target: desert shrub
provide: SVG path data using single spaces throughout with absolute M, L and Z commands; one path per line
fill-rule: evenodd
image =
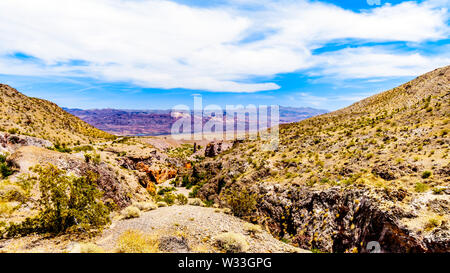
M 17 134 L 19 131 L 19 129 L 17 128 L 12 128 L 8 130 L 8 133 L 13 134 Z
M 84 244 L 80 244 L 80 252 L 83 253 L 105 253 L 105 250 L 99 246 L 93 243 L 82 243 Z
M 37 182 L 35 177 L 34 177 L 29 174 L 22 174 L 18 176 L 16 181 L 15 183 L 23 189 L 27 198 L 30 197 L 32 188 L 34 187 Z
M 0 160 L 0 172 L 1 178 L 6 178 L 14 173 L 13 172 L 13 171 L 9 165 L 7 164 L 6 159 L 2 160 L 4 161 Z
M 424 228 L 426 229 L 424 230 L 431 230 L 440 226 L 441 225 L 441 221 L 438 219 L 434 218 L 430 218 L 427 223 L 426 223 Z
M 182 187 L 186 187 L 190 184 L 189 179 L 189 175 L 184 175 L 182 179 L 181 185 Z
M 109 209 L 99 200 L 101 193 L 96 189 L 97 174 L 89 172 L 84 176 L 80 177 L 68 176 L 66 172 L 50 164 L 45 167 L 37 166 L 32 169 L 37 175 L 36 179 L 39 183 L 39 188 L 41 195 L 39 201 L 39 212 L 34 218 L 27 218 L 24 222 L 16 224 L 11 224 L 7 229 L 9 236 L 25 235 L 31 233 L 59 233 L 78 230 L 89 231 L 94 229 L 98 229 L 110 222 Z
M 4 181 L 0 183 L 0 201 L 13 202 L 15 201 L 20 202 L 25 202 L 28 198 L 27 193 L 20 186 L 13 184 L 8 181 Z
M 188 203 L 188 199 L 185 195 L 181 194 L 179 194 L 176 196 L 176 200 L 177 204 L 182 205 L 186 205 Z
M 172 193 L 165 193 L 162 199 L 166 204 L 170 206 L 174 204 L 176 199 L 176 196 Z
M 123 253 L 154 253 L 158 252 L 159 243 L 156 237 L 151 236 L 143 233 L 143 232 L 135 230 L 128 230 L 123 233 L 118 239 L 116 246 L 116 252 Z
M 240 234 L 232 232 L 228 232 L 219 235 L 214 238 L 216 245 L 226 252 L 229 253 L 239 253 L 247 251 L 249 246 L 247 242 L 246 241 L 244 236 Z
M 428 190 L 428 185 L 427 185 L 423 183 L 417 182 L 419 183 L 416 183 L 415 187 L 415 191 L 420 193 L 424 192 Z
M 126 208 L 121 212 L 122 216 L 126 219 L 136 218 L 140 217 L 141 211 L 140 213 L 140 209 L 134 206 L 130 206 Z
M 430 177 L 431 177 L 432 173 L 431 171 L 425 171 L 423 172 L 421 177 L 424 179 L 426 179 Z
M 439 195 L 443 193 L 445 189 L 446 188 L 439 188 L 435 187 L 433 188 L 432 189 L 433 193 L 437 195 Z
M 78 146 L 73 148 L 72 150 L 75 152 L 83 152 L 92 151 L 95 149 L 90 145 L 85 145 L 83 146 Z
M 17 208 L 14 206 L 10 204 L 12 203 L 6 202 L 0 202 L 0 215 L 4 216 L 5 215 L 9 215 Z
M 182 182 L 182 186 L 188 188 L 186 189 L 190 189 L 194 186 L 200 184 L 203 180 L 205 176 L 205 174 L 204 173 L 200 174 L 198 171 L 196 166 L 194 165 L 192 168 L 192 172 L 190 176 L 188 175 L 184 176 Z
M 166 193 L 170 193 L 176 189 L 173 187 L 161 187 L 163 188 L 159 189 L 157 193 L 159 194 L 157 195 L 165 195 Z
M 163 201 L 159 201 L 158 203 L 157 201 L 157 206 L 160 207 L 166 207 L 169 205 L 167 203 Z
M 64 153 L 69 153 L 73 151 L 69 148 L 67 148 L 65 144 L 62 145 L 58 143 L 54 145 L 53 150 Z
M 323 253 L 324 253 L 324 252 L 317 248 L 312 248 L 311 251 L 313 253 L 320 253 L 318 254 Z
M 262 232 L 262 230 L 261 226 L 255 224 L 249 223 L 245 223 L 244 226 L 244 230 L 246 230 L 249 234 L 254 235 L 255 235 Z
M 227 204 L 230 208 L 235 216 L 242 217 L 248 216 L 252 214 L 252 213 L 256 208 L 257 203 L 258 199 L 258 195 L 251 192 L 245 188 L 242 189 L 227 190 L 224 195 L 225 200 Z
M 91 162 L 95 164 L 99 164 L 101 162 L 101 158 L 99 154 L 95 153 L 91 154 L 87 153 L 83 156 L 85 157 L 85 161 L 86 163 L 90 163 Z
M 198 196 L 198 192 L 200 188 L 200 186 L 196 185 L 194 187 L 193 185 L 191 192 L 189 192 L 189 196 L 190 198 L 194 198 Z
M 203 202 L 206 207 L 213 207 L 214 205 L 214 200 L 204 200 Z
M 190 199 L 188 202 L 189 205 L 194 206 L 205 206 L 202 200 L 198 198 L 193 198 L 195 199 Z
M 139 202 L 134 204 L 134 206 L 138 208 L 140 210 L 145 212 L 146 211 L 154 210 L 157 209 L 157 205 L 152 202 Z

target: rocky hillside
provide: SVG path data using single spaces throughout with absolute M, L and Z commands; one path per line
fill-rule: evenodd
M 261 149 L 263 141 L 246 141 L 235 144 L 233 149 L 195 166 L 189 177 L 196 185 L 199 197 L 236 209 L 237 213 L 269 227 L 274 234 L 300 247 L 330 252 L 364 252 L 369 241 L 378 241 L 383 251 L 394 252 L 437 252 L 450 250 L 450 162 L 449 158 L 450 130 L 450 65 L 428 73 L 398 87 L 361 101 L 341 110 L 308 119 L 297 123 L 280 126 L 280 145 L 276 151 L 265 151 Z M 232 196 L 238 194 L 242 197 L 241 202 Z M 257 200 L 252 203 L 244 200 Z
M 114 138 L 114 136 L 97 129 L 63 110 L 54 103 L 40 99 L 27 97 L 9 86 L 0 84 L 0 130 L 14 134 L 28 135 L 33 137 L 37 137 L 49 140 L 55 143 L 68 144 L 85 143 L 103 141 Z

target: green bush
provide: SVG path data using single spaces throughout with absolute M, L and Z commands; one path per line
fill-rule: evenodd
M 179 194 L 176 196 L 176 200 L 179 205 L 186 205 L 188 203 L 188 199 L 185 195 L 181 194 Z
M 55 234 L 79 230 L 84 231 L 100 228 L 110 222 L 109 215 L 109 210 L 99 199 L 102 195 L 96 188 L 96 182 L 99 176 L 93 172 L 89 172 L 84 176 L 80 177 L 68 176 L 66 172 L 50 164 L 45 167 L 37 166 L 32 169 L 38 176 L 36 178 L 39 183 L 39 188 L 41 195 L 39 202 L 39 212 L 34 218 L 27 218 L 24 222 L 17 224 L 11 224 L 7 229 L 9 236 L 25 235 L 31 233 L 51 233 Z
M 162 187 L 162 188 L 158 190 L 157 194 L 160 195 L 166 195 L 164 194 L 169 193 L 175 190 L 175 188 L 173 187 Z
M 156 201 L 159 202 L 163 202 L 170 206 L 174 204 L 177 198 L 177 196 L 171 192 L 164 192 L 162 197 L 160 194 L 156 195 Z
M 17 134 L 19 131 L 19 129 L 17 128 L 12 128 L 8 130 L 8 133 L 13 134 Z
M 8 163 L 2 162 L 4 163 L 0 163 L 0 172 L 1 178 L 6 178 L 11 175 L 13 174 L 13 172 L 11 168 L 6 164 Z
M 415 191 L 420 193 L 424 192 L 428 190 L 428 185 L 427 185 L 423 183 L 417 182 L 419 183 L 416 183 L 415 187 Z
M 191 192 L 189 192 L 189 197 L 192 198 L 196 198 L 198 196 L 198 192 L 200 188 L 200 186 L 196 185 L 197 186 L 193 186 Z
M 172 193 L 165 193 L 162 200 L 163 201 L 169 205 L 170 206 L 174 204 L 176 199 L 176 196 Z
M 429 178 L 432 174 L 432 172 L 430 171 L 425 171 L 423 172 L 421 177 L 424 179 L 425 179 Z
M 95 149 L 91 146 L 89 145 L 86 145 L 82 146 L 74 147 L 72 150 L 76 152 L 83 152 L 92 151 Z
M 241 217 L 250 216 L 255 209 L 258 201 L 258 195 L 251 192 L 244 188 L 244 189 L 227 190 L 224 195 L 225 200 L 235 216 Z
M 87 153 L 83 156 L 85 157 L 85 161 L 86 163 L 90 163 L 91 162 L 95 164 L 99 164 L 101 162 L 101 158 L 99 154 L 96 153 L 92 154 Z
M 54 146 L 54 150 L 62 153 L 71 153 L 72 151 L 71 149 L 64 146 L 59 146 L 61 145 L 57 144 Z

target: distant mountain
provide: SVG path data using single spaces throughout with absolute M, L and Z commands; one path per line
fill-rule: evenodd
M 172 124 L 179 118 L 171 116 L 171 110 L 128 110 L 106 109 L 97 109 L 89 110 L 73 109 L 63 108 L 68 112 L 76 116 L 95 127 L 110 133 L 118 135 L 161 135 L 170 133 Z M 280 123 L 288 123 L 297 122 L 321 114 L 327 113 L 327 111 L 318 109 L 310 108 L 280 107 Z M 208 121 L 205 118 L 204 122 Z
M 55 143 L 65 144 L 86 143 L 100 141 L 113 138 L 115 136 L 97 129 L 81 120 L 73 115 L 66 112 L 55 104 L 51 102 L 41 99 L 28 97 L 24 95 L 8 85 L 0 84 L 0 131 L 6 131 L 23 135 L 27 135 L 41 138 L 49 140 Z

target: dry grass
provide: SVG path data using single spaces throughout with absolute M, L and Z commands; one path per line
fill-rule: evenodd
M 250 223 L 245 223 L 244 226 L 244 230 L 246 230 L 249 234 L 254 236 L 255 235 L 262 232 L 263 231 L 261 226 L 259 225 L 254 224 Z
M 140 217 L 141 213 L 140 209 L 134 206 L 130 206 L 126 208 L 121 212 L 122 216 L 126 219 L 136 218 Z
M 80 253 L 105 253 L 105 250 L 99 246 L 93 243 L 83 243 L 81 244 L 80 245 Z
M 118 240 L 116 246 L 116 252 L 121 253 L 155 253 L 159 252 L 158 248 L 159 244 L 158 237 L 146 234 L 141 231 L 133 230 L 128 230 L 121 235 Z
M 216 245 L 220 248 L 226 252 L 231 253 L 239 253 L 244 252 L 248 250 L 249 246 L 245 238 L 242 234 L 240 234 L 232 232 L 228 232 L 219 235 L 214 238 Z

